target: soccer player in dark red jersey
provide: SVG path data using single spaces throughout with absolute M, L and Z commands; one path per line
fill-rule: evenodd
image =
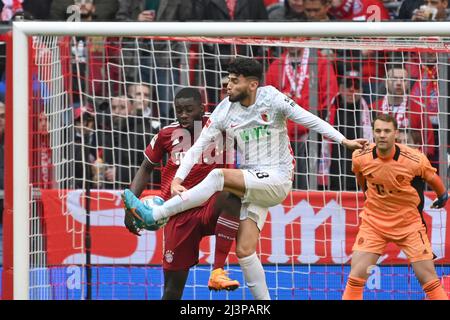
M 218 192 L 201 206 L 186 211 L 181 214 L 171 217 L 164 228 L 164 252 L 163 256 L 164 284 L 164 293 L 162 299 L 181 299 L 190 268 L 198 263 L 199 247 L 201 239 L 205 236 L 216 235 L 214 270 L 208 283 L 208 287 L 212 290 L 233 290 L 239 288 L 239 281 L 229 279 L 223 268 L 230 249 L 238 231 L 241 200 L 229 192 Z M 131 184 L 130 189 L 138 198 L 145 188 L 154 168 L 162 162 L 165 155 L 169 157 L 162 169 L 161 196 L 165 201 L 171 198 L 171 183 L 178 168 L 182 157 L 196 139 L 195 134 L 199 135 L 202 127 L 209 118 L 209 114 L 204 113 L 200 92 L 196 89 L 190 88 L 182 88 L 174 98 L 177 121 L 161 129 L 144 151 L 145 158 Z M 212 169 L 222 167 L 224 163 L 223 152 L 216 148 L 216 144 L 212 144 L 210 150 L 204 153 L 203 161 L 195 166 L 183 183 L 186 188 L 191 188 L 204 179 Z M 125 217 L 125 224 L 130 232 L 139 235 L 137 217 L 127 210 Z M 194 131 L 195 126 L 200 127 Z

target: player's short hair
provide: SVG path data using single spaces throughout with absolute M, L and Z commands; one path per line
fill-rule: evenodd
M 195 88 L 185 87 L 187 88 L 183 88 L 177 92 L 177 93 L 174 100 L 182 98 L 188 99 L 191 98 L 193 99 L 195 103 L 200 104 L 198 105 L 202 104 L 202 99 L 201 94 L 199 90 Z
M 378 113 L 375 118 L 372 124 L 372 128 L 374 128 L 375 122 L 377 120 L 383 121 L 385 122 L 389 122 L 393 123 L 395 130 L 399 129 L 398 128 L 398 124 L 396 119 L 392 116 L 390 114 Z
M 256 60 L 251 58 L 237 57 L 231 61 L 227 69 L 228 73 L 232 73 L 237 75 L 241 75 L 245 77 L 256 77 L 260 82 L 262 78 L 263 70 L 262 65 Z

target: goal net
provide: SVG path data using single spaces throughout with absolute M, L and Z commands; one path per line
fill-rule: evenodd
M 358 137 L 372 140 L 371 121 L 377 112 L 393 114 L 399 123 L 399 141 L 419 149 L 426 154 L 448 187 L 448 97 L 449 39 L 444 37 L 305 37 L 270 37 L 142 36 L 131 33 L 127 36 L 92 32 L 27 37 L 28 55 L 27 81 L 15 84 L 14 91 L 29 90 L 25 107 L 28 119 L 21 119 L 24 140 L 14 135 L 14 149 L 26 142 L 26 167 L 21 167 L 14 157 L 15 175 L 27 171 L 26 184 L 14 185 L 14 211 L 19 210 L 18 199 L 26 216 L 15 228 L 15 249 L 29 267 L 22 269 L 25 298 L 36 299 L 160 299 L 163 292 L 162 260 L 165 256 L 162 230 L 135 237 L 123 225 L 124 214 L 120 194 L 131 182 L 144 158 L 143 151 L 160 129 L 174 121 L 173 99 L 179 88 L 192 87 L 200 89 L 207 110 L 211 112 L 226 95 L 227 65 L 235 56 L 254 57 L 264 66 L 264 85 L 272 85 L 290 97 L 300 105 L 328 122 L 350 139 Z M 296 160 L 294 189 L 282 205 L 271 208 L 259 240 L 258 255 L 262 261 L 272 299 L 340 299 L 350 270 L 351 251 L 360 223 L 359 215 L 364 200 L 351 170 L 351 152 L 302 127 L 288 121 L 288 131 Z M 403 252 L 394 246 L 387 246 L 386 252 L 372 269 L 365 291 L 365 299 L 423 299 L 424 295 Z M 226 263 L 231 276 L 243 285 L 235 292 L 209 292 L 207 283 L 214 259 L 214 237 L 205 237 L 200 245 L 199 264 L 191 269 L 184 293 L 183 299 L 253 299 L 244 281 L 233 247 Z M 423 216 L 435 254 L 438 275 L 445 281 L 450 272 L 450 260 L 447 209 L 429 209 L 434 193 L 427 190 L 425 194 Z M 145 194 L 159 194 L 163 164 L 154 171 Z M 17 235 L 18 230 L 24 232 L 29 224 L 27 237 Z

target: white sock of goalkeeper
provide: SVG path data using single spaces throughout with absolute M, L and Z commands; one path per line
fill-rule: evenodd
M 267 286 L 266 282 L 265 273 L 261 263 L 255 252 L 251 255 L 243 258 L 239 258 L 238 260 L 246 282 L 249 289 L 253 296 L 255 300 L 271 300 L 269 292 Z
M 163 206 L 153 207 L 153 217 L 155 221 L 163 218 L 172 216 L 176 214 L 201 205 L 205 202 L 215 193 L 224 189 L 224 177 L 222 169 L 213 169 L 204 180 L 194 187 L 179 195 L 172 198 L 165 202 Z

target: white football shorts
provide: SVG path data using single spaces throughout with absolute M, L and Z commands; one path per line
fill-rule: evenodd
M 241 169 L 243 173 L 246 189 L 246 191 L 242 199 L 242 204 L 240 218 L 242 220 L 249 218 L 256 222 L 259 229 L 261 231 L 267 216 L 268 208 L 282 203 L 288 195 L 292 188 L 291 174 L 275 169 Z

